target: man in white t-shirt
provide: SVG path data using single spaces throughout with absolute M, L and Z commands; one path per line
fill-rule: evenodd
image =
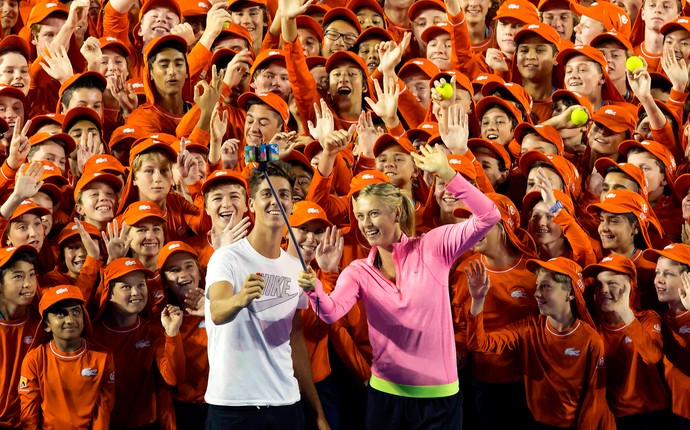
M 206 325 L 208 336 L 209 379 L 205 399 L 210 404 L 206 429 L 303 429 L 305 424 L 300 398 L 301 390 L 308 409 L 316 415 L 318 429 L 329 429 L 313 383 L 309 359 L 301 327 L 301 313 L 295 310 L 307 308 L 308 301 L 296 282 L 302 266 L 299 261 L 280 248 L 285 226 L 278 204 L 282 204 L 288 214 L 292 211 L 292 189 L 296 180 L 289 165 L 281 161 L 268 163 L 268 174 L 275 189 L 280 203 L 276 201 L 262 173 L 254 169 L 249 178 L 251 196 L 248 207 L 254 214 L 254 227 L 247 238 L 217 250 L 210 259 L 207 271 Z

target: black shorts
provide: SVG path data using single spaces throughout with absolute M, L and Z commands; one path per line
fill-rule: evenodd
M 208 410 L 208 416 L 206 422 L 206 430 L 304 430 L 304 415 L 300 401 L 292 405 L 282 406 L 227 406 L 209 405 Z
M 451 396 L 436 398 L 411 398 L 389 394 L 375 389 L 369 386 L 367 399 L 366 430 L 395 430 L 399 429 L 440 430 L 460 430 L 462 426 L 462 396 L 460 392 Z

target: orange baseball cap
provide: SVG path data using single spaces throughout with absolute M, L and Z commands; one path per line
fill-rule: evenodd
M 524 176 L 527 177 L 532 165 L 537 162 L 543 162 L 553 167 L 553 168 L 561 178 L 564 184 L 564 190 L 574 197 L 579 196 L 580 186 L 580 177 L 576 167 L 562 156 L 549 154 L 545 154 L 538 151 L 532 150 L 525 153 L 520 157 L 519 166 Z
M 124 175 L 126 170 L 124 166 L 114 156 L 107 154 L 98 154 L 91 157 L 84 163 L 83 174 L 91 172 L 101 172 L 110 173 L 114 175 Z
M 344 7 L 334 7 L 325 14 L 322 21 L 322 27 L 325 29 L 331 22 L 336 21 L 345 21 L 351 24 L 356 29 L 358 33 L 362 33 L 361 23 L 360 25 L 359 19 L 354 12 Z
M 1 85 L 0 88 L 0 95 L 10 97 L 19 100 L 23 103 L 26 103 L 26 97 L 23 92 L 19 89 L 11 86 Z
M 295 203 L 292 213 L 289 218 L 289 223 L 291 227 L 299 227 L 311 221 L 318 220 L 324 223 L 329 227 L 333 227 L 333 225 L 328 219 L 323 209 L 317 203 L 304 200 Z
M 163 222 L 167 221 L 159 206 L 155 203 L 150 201 L 138 201 L 130 204 L 121 216 L 122 222 L 126 222 L 129 226 L 133 226 L 142 221 L 149 218 L 155 218 Z
M 385 133 L 378 137 L 374 144 L 373 151 L 375 157 L 377 157 L 387 148 L 393 145 L 399 145 L 405 152 L 410 153 L 415 153 L 417 152 L 413 145 L 407 138 L 403 137 L 395 137 L 389 133 Z
M 493 81 L 505 83 L 505 82 L 500 76 L 493 74 L 480 74 L 475 76 L 475 77 L 471 82 L 472 88 L 473 86 L 474 93 L 480 93 L 483 86 L 490 82 L 495 82 Z
M 540 267 L 550 271 L 568 276 L 571 280 L 573 288 L 572 289 L 575 299 L 576 306 L 580 319 L 594 328 L 596 327 L 587 308 L 583 294 L 585 285 L 582 273 L 582 268 L 575 262 L 569 259 L 562 257 L 557 257 L 544 261 L 534 259 L 528 260 L 526 264 L 527 269 L 534 272 Z
M 630 110 L 622 106 L 616 105 L 607 105 L 597 111 L 591 119 L 595 122 L 617 133 L 626 132 L 626 131 L 631 133 L 635 129 L 636 119 Z
M 268 63 L 274 62 L 278 62 L 285 66 L 286 51 L 275 49 L 266 50 L 260 51 L 256 58 L 252 64 L 249 73 L 252 78 L 257 70 L 258 69 Z
M 428 27 L 423 31 L 421 35 L 421 39 L 423 42 L 428 44 L 431 40 L 439 35 L 446 34 L 450 36 L 452 33 L 452 28 L 450 24 L 446 22 L 441 22 Z
M 249 110 L 248 104 L 250 100 L 257 100 L 261 103 L 267 105 L 278 113 L 284 121 L 284 125 L 286 126 L 290 116 L 288 105 L 281 97 L 273 93 L 264 93 L 244 92 L 238 99 L 238 106 L 245 110 Z
M 640 195 L 646 199 L 648 198 L 648 194 L 647 181 L 641 169 L 629 163 L 617 163 L 612 159 L 607 157 L 603 157 L 595 160 L 595 168 L 604 178 L 610 171 L 621 172 L 629 176 L 638 186 L 640 190 Z
M 552 101 L 555 106 L 557 101 L 568 98 L 574 100 L 577 104 L 586 108 L 590 114 L 594 111 L 593 107 L 591 103 L 587 97 L 580 93 L 576 91 L 571 91 L 563 89 L 560 89 L 555 91 L 552 95 Z
M 408 10 L 408 19 L 413 22 L 419 14 L 426 10 L 430 10 L 431 9 L 441 11 L 446 13 L 446 9 L 445 5 L 442 1 L 434 0 L 418 0 L 411 5 Z
M 69 239 L 73 237 L 77 237 L 80 235 L 79 230 L 75 222 L 69 222 L 61 231 L 58 237 L 58 245 L 60 245 Z M 95 239 L 100 240 L 102 237 L 101 233 L 99 229 L 93 225 L 85 221 L 81 221 L 82 224 L 85 230 L 89 235 Z
M 674 193 L 675 191 L 678 201 L 682 201 L 687 195 L 690 188 L 690 174 L 686 173 L 687 174 L 680 175 L 675 181 L 673 185 Z
M 135 141 L 130 151 L 129 164 L 132 165 L 135 158 L 142 153 L 151 152 L 161 152 L 173 162 L 175 162 L 177 158 L 177 153 L 169 143 L 150 137 L 148 138 L 143 138 Z
M 342 61 L 346 61 L 354 63 L 363 71 L 366 78 L 369 79 L 368 70 L 366 64 L 362 58 L 358 55 L 352 52 L 348 51 L 336 51 L 329 56 L 326 62 L 325 67 L 327 72 L 330 72 L 338 63 Z
M 649 140 L 644 140 L 640 142 L 636 140 L 626 140 L 619 145 L 618 152 L 627 157 L 627 154 L 631 148 L 640 148 L 648 152 L 660 161 L 664 166 L 664 172 L 666 180 L 668 184 L 673 184 L 675 180 L 675 172 L 677 165 L 675 159 L 669 150 L 662 144 L 658 142 Z
M 519 123 L 523 122 L 523 115 L 514 104 L 501 98 L 494 96 L 483 97 L 476 105 L 475 110 L 478 119 L 481 119 L 486 113 L 489 110 L 493 107 L 498 106 L 508 114 L 512 115 L 516 120 Z
M 96 125 L 101 133 L 103 128 L 103 120 L 97 112 L 91 108 L 83 106 L 75 107 L 66 112 L 62 125 L 62 129 L 63 133 L 68 133 L 70 128 L 80 119 L 85 119 Z
M 323 149 L 320 143 L 316 140 L 313 140 L 307 144 L 304 149 L 304 154 L 307 159 L 311 162 L 312 159 L 318 154 L 323 151 Z
M 529 123 L 521 123 L 514 129 L 514 139 L 518 144 L 522 145 L 522 141 L 527 134 L 536 134 L 555 146 L 559 155 L 563 155 L 564 145 L 562 138 L 556 129 L 550 126 L 538 124 L 539 125 L 533 125 Z
M 349 192 L 347 196 L 349 198 L 363 189 L 368 185 L 380 183 L 385 183 L 390 182 L 390 178 L 385 174 L 381 172 L 374 170 L 365 170 L 353 177 L 350 183 L 350 188 Z
M 600 21 L 607 31 L 616 31 L 628 37 L 631 35 L 631 21 L 624 9 L 607 1 L 596 2 L 588 6 L 581 5 L 576 2 L 571 2 L 570 7 L 574 12 L 581 16 L 586 16 L 594 20 Z
M 535 247 L 534 243 L 527 231 L 520 227 L 520 214 L 514 203 L 506 196 L 496 193 L 485 193 L 486 197 L 492 200 L 498 209 L 500 213 L 506 235 L 511 243 L 517 248 L 529 257 L 536 256 Z M 466 208 L 460 207 L 453 210 L 453 216 L 460 218 L 468 218 L 472 213 Z
M 154 8 L 159 7 L 163 7 L 168 9 L 174 12 L 181 20 L 182 18 L 182 11 L 179 4 L 177 0 L 145 0 L 142 4 L 139 13 L 139 21 L 141 21 L 142 17 L 148 12 Z
M 307 67 L 311 70 L 315 67 L 321 66 L 325 67 L 327 60 L 325 57 L 321 56 L 310 56 L 306 58 Z
M 427 143 L 430 137 L 439 134 L 438 124 L 434 122 L 425 122 L 420 124 L 419 124 L 417 128 L 408 130 L 406 134 L 407 139 L 411 142 L 418 140 L 422 140 Z
M 355 42 L 355 47 L 367 40 L 376 39 L 382 41 L 390 41 L 394 40 L 393 35 L 388 31 L 383 28 L 379 27 L 371 27 L 363 31 L 361 34 L 360 34 Z
M 528 115 L 532 112 L 533 101 L 531 96 L 525 89 L 525 88 L 518 84 L 509 82 L 492 81 L 494 82 L 489 82 L 482 87 L 482 94 L 486 97 L 492 95 L 492 93 L 498 90 L 507 91 L 514 100 L 513 101 L 519 103 Z
M 631 287 L 629 302 L 632 308 L 637 310 L 640 308 L 639 301 L 639 295 L 637 281 L 637 272 L 635 264 L 632 260 L 622 255 L 612 253 L 602 259 L 599 263 L 588 265 L 583 271 L 584 276 L 592 278 L 596 278 L 598 274 L 604 271 L 611 271 L 629 276 Z
M 455 171 L 459 173 L 467 179 L 470 180 L 476 181 L 477 176 L 475 168 L 473 164 L 470 159 L 463 155 L 452 154 L 447 156 L 448 161 L 450 165 Z
M 226 169 L 217 170 L 208 176 L 206 180 L 202 185 L 202 194 L 206 194 L 212 186 L 218 184 L 227 182 L 239 184 L 239 185 L 243 186 L 245 190 L 248 190 L 249 186 L 246 178 L 235 171 Z
M 35 213 L 39 216 L 49 215 L 50 211 L 44 207 L 36 205 L 33 201 L 29 200 L 23 200 L 20 204 L 15 210 L 12 214 L 9 220 L 10 222 L 28 213 Z
M 320 24 L 313 18 L 307 15 L 299 15 L 296 19 L 297 28 L 303 28 L 309 31 L 321 41 L 323 38 L 323 30 Z
M 541 12 L 554 9 L 566 9 L 566 10 L 570 9 L 569 4 L 570 6 L 570 0 L 540 0 L 537 6 L 538 10 Z
M 234 7 L 238 7 L 238 8 L 243 6 L 246 4 L 254 4 L 262 6 L 266 6 L 267 4 L 267 0 L 229 0 L 228 3 L 228 10 L 232 11 Z
M 226 38 L 238 37 L 246 41 L 251 48 L 252 44 L 252 39 L 251 35 L 248 30 L 241 26 L 237 24 L 233 23 L 227 23 L 228 27 L 223 29 L 220 34 L 216 39 L 216 41 L 225 39 Z
M 507 0 L 499 7 L 493 20 L 509 19 L 509 18 L 518 20 L 525 24 L 529 24 L 539 22 L 539 18 L 538 11 L 535 5 L 525 0 Z
M 314 173 L 314 168 L 311 164 L 309 160 L 304 154 L 296 150 L 295 150 L 286 156 L 282 158 L 282 160 L 292 165 L 296 163 L 303 166 L 306 170 L 312 174 Z
M 558 48 L 561 43 L 561 37 L 555 29 L 549 25 L 539 22 L 535 22 L 524 26 L 515 34 L 514 39 L 516 45 L 519 45 L 521 40 L 530 36 L 537 36 L 554 45 Z
M 103 275 L 103 281 L 105 285 L 109 285 L 112 282 L 130 273 L 139 271 L 143 273 L 147 279 L 153 277 L 154 273 L 148 269 L 137 259 L 125 257 L 126 258 L 118 258 L 107 264 L 105 267 Z
M 606 70 L 607 65 L 607 61 L 602 53 L 598 50 L 588 45 L 579 45 L 561 49 L 556 58 L 558 64 L 557 69 L 557 75 L 560 82 L 564 82 L 565 72 L 565 68 L 569 60 L 573 57 L 582 55 L 586 57 L 590 60 L 599 64 L 602 69 L 605 82 L 602 88 L 602 99 L 606 101 L 625 102 L 613 84 Z
M 191 254 L 194 258 L 198 260 L 199 256 L 195 249 L 186 243 L 182 241 L 172 241 L 163 246 L 158 255 L 157 264 L 158 270 L 162 272 L 166 262 L 173 255 L 179 253 L 186 253 Z
M 188 17 L 203 16 L 207 15 L 210 10 L 212 6 L 210 2 L 206 0 L 193 0 L 189 1 L 182 1 L 180 7 L 181 5 L 181 17 Z
M 18 252 L 22 251 L 31 253 L 34 257 L 38 257 L 38 251 L 33 246 L 24 244 L 26 245 L 20 245 L 16 247 L 13 246 L 9 247 L 0 247 L 0 267 L 5 266 L 14 256 Z
M 506 167 L 506 168 L 510 168 L 511 164 L 510 156 L 503 145 L 502 145 L 497 142 L 482 138 L 469 138 L 467 144 L 469 149 L 474 152 L 477 148 L 486 148 L 490 150 L 496 154 L 497 158 L 503 161 Z
M 130 52 L 126 45 L 120 40 L 114 37 L 103 37 L 99 38 L 101 52 L 107 49 L 111 50 L 115 50 L 119 52 L 123 57 L 130 57 Z
M 69 8 L 59 1 L 55 0 L 56 1 L 42 1 L 34 5 L 31 11 L 28 19 L 25 25 L 29 29 L 33 24 L 38 24 L 50 16 L 54 14 L 64 15 L 66 18 L 69 14 Z
M 6 52 L 11 51 L 18 52 L 28 60 L 29 60 L 31 54 L 29 45 L 27 41 L 20 37 L 16 35 L 8 35 L 0 39 L 0 56 Z
M 690 18 L 683 16 L 674 20 L 663 25 L 660 29 L 660 33 L 665 36 L 674 31 L 680 30 L 684 30 L 690 32 Z
M 662 250 L 650 249 L 645 250 L 643 254 L 644 259 L 651 262 L 656 262 L 660 256 L 683 264 L 690 265 L 690 246 L 682 243 L 674 243 L 666 246 Z
M 352 11 L 356 14 L 359 9 L 367 8 L 373 10 L 383 18 L 385 18 L 385 14 L 383 9 L 377 0 L 351 0 L 346 4 L 346 8 Z
M 40 180 L 44 182 L 39 191 L 47 194 L 56 205 L 62 200 L 62 189 L 67 185 L 69 185 L 69 180 L 63 175 L 61 170 L 53 163 L 42 159 L 40 162 L 43 166 L 43 168 Z M 27 164 L 24 172 L 28 169 L 29 165 Z
M 31 146 L 42 144 L 49 141 L 53 141 L 61 145 L 65 150 L 68 157 L 76 148 L 76 143 L 73 138 L 69 135 L 65 133 L 52 133 L 42 132 L 34 135 L 29 138 Z
M 440 72 L 439 68 L 433 63 L 425 58 L 416 58 L 406 62 L 400 69 L 398 73 L 401 79 L 416 72 L 420 72 L 425 75 L 431 78 Z
M 77 301 L 82 305 L 83 313 L 84 328 L 80 337 L 88 338 L 92 331 L 91 322 L 85 304 L 86 302 L 79 287 L 72 285 L 58 285 L 43 291 L 41 299 L 39 303 L 39 312 L 41 316 L 41 323 L 37 326 L 33 341 L 30 347 L 30 350 L 39 346 L 52 340 L 52 334 L 44 330 L 44 319 L 46 311 L 62 301 L 71 300 Z
M 633 47 L 630 41 L 629 37 L 622 33 L 613 30 L 598 35 L 594 37 L 590 43 L 590 45 L 596 48 L 600 45 L 607 43 L 614 42 L 619 44 L 623 46 L 626 50 L 633 51 Z
M 94 182 L 101 182 L 110 186 L 117 193 L 123 186 L 122 180 L 116 176 L 110 173 L 95 171 L 97 172 L 85 172 L 81 177 L 77 183 L 74 190 L 74 197 L 76 201 L 80 193 L 90 184 Z
M 121 126 L 115 129 L 112 134 L 108 145 L 111 151 L 118 146 L 127 144 L 130 148 L 133 143 L 139 139 L 143 138 L 147 135 L 140 127 L 136 126 L 124 125 L 126 126 Z
M 89 78 L 95 79 L 99 84 L 99 91 L 104 92 L 107 86 L 107 81 L 105 77 L 100 73 L 95 71 L 85 71 L 87 72 L 79 73 L 75 74 L 66 80 L 60 87 L 58 95 L 58 104 L 56 112 L 61 114 L 61 100 L 64 92 L 69 88 L 76 84 L 81 80 Z

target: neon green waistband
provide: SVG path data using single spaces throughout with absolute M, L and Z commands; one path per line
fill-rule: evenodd
M 440 385 L 420 386 L 415 386 L 399 384 L 384 380 L 372 374 L 370 381 L 371 388 L 393 395 L 414 398 L 438 398 L 451 396 L 459 392 L 459 385 L 458 381 L 447 384 Z

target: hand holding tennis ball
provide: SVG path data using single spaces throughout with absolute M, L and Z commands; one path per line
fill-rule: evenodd
M 626 61 L 626 66 L 627 70 L 631 73 L 640 68 L 644 68 L 646 66 L 645 65 L 642 59 L 638 56 L 630 56 Z
M 437 90 L 444 100 L 446 100 L 450 99 L 453 95 L 453 89 L 452 85 L 448 83 L 445 83 L 439 87 L 436 88 Z
M 579 108 L 575 108 L 571 113 L 571 117 L 570 118 L 572 123 L 578 126 L 584 125 L 588 120 L 588 116 L 587 112 L 583 109 Z
M 228 29 L 230 25 L 230 23 L 229 22 L 225 22 L 223 25 L 223 29 Z

